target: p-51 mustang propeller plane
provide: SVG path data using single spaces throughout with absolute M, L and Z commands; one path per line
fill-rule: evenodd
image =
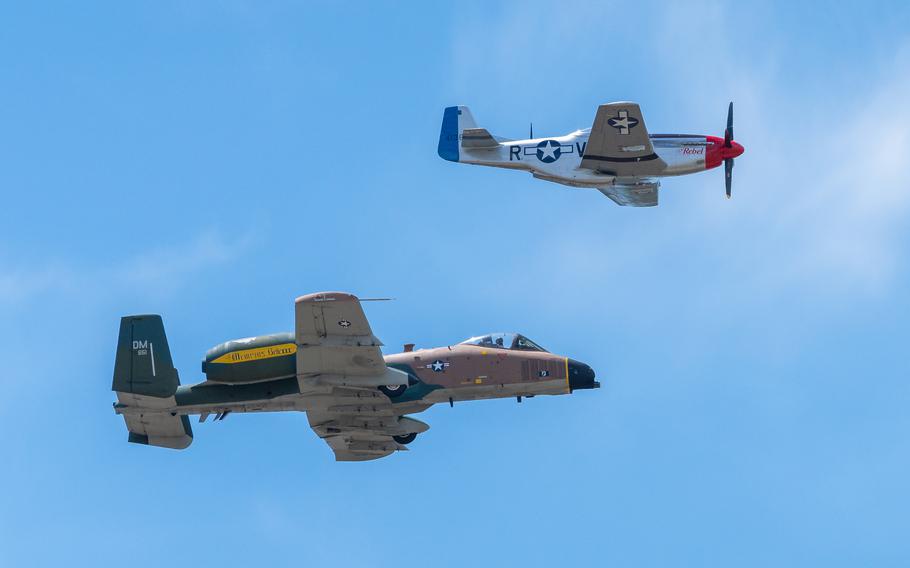
M 596 188 L 619 205 L 641 207 L 658 205 L 659 178 L 699 172 L 725 164 L 726 197 L 731 197 L 733 159 L 743 153 L 743 147 L 733 140 L 733 102 L 729 105 L 726 130 L 723 138 L 711 136 L 680 134 L 648 134 L 638 103 L 616 102 L 599 106 L 592 127 L 553 138 L 531 138 L 524 140 L 511 140 L 491 135 L 486 129 L 478 127 L 466 105 L 445 108 L 438 147 L 439 156 L 449 161 L 529 171 L 536 178 L 578 188 Z
M 324 292 L 299 297 L 295 304 L 295 332 L 228 341 L 209 350 L 201 364 L 207 380 L 196 385 L 182 386 L 174 368 L 160 315 L 127 316 L 121 320 L 112 388 L 117 394 L 116 413 L 124 417 L 131 442 L 177 449 L 189 447 L 193 436 L 188 415 L 200 415 L 200 423 L 211 415 L 221 421 L 230 413 L 253 412 L 306 411 L 311 428 L 330 445 L 338 461 L 361 461 L 381 458 L 405 447 L 430 426 L 407 415 L 420 412 L 437 403 L 509 397 L 568 394 L 575 390 L 598 388 L 593 369 L 584 363 L 550 353 L 520 334 L 494 334 L 475 337 L 452 346 L 417 350 L 407 344 L 403 353 L 382 357 L 380 340 L 374 336 L 357 297 L 342 292 Z

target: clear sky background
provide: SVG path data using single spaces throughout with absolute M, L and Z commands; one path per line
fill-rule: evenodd
M 909 564 L 910 366 L 907 360 L 910 211 L 910 12 L 904 3 L 742 7 L 717 3 L 481 2 L 388 4 L 235 2 L 10 2 L 0 5 L 0 206 L 0 566 L 461 566 L 468 565 L 731 566 L 905 566 Z M 232 338 L 293 329 L 294 296 L 323 289 L 397 299 L 365 307 L 374 330 L 393 353 L 405 342 L 437 347 L 488 331 L 513 330 L 595 367 L 603 388 L 570 396 L 476 402 L 434 408 L 418 416 L 433 426 L 407 452 L 369 463 L 337 463 L 300 414 L 234 415 L 222 422 L 195 425 L 195 443 L 183 453 L 129 444 L 110 387 L 119 316 L 161 312 L 184 384 L 201 380 L 200 359 L 208 347 Z M 590 126 L 597 104 L 616 100 L 639 101 L 650 131 L 722 135 L 728 101 L 736 101 L 735 132 L 747 150 L 735 166 L 733 200 L 725 201 L 721 170 L 665 181 L 658 209 L 622 209 L 598 193 L 548 184 L 521 173 L 451 164 L 435 155 L 443 107 L 467 103 L 480 124 L 499 136 L 555 135 Z

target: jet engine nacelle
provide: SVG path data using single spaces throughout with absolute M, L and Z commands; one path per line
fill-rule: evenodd
M 251 383 L 295 376 L 297 347 L 293 333 L 281 333 L 227 341 L 208 350 L 202 363 L 202 369 L 208 381 L 233 384 Z

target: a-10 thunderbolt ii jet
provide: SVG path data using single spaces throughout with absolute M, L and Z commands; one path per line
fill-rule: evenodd
M 637 207 L 656 206 L 658 201 L 659 178 L 695 173 L 716 167 L 723 163 L 725 167 L 726 197 L 731 197 L 732 171 L 735 158 L 743 153 L 743 147 L 733 140 L 733 103 L 729 105 L 725 137 L 683 134 L 648 134 L 638 103 L 616 102 L 599 106 L 592 127 L 554 138 L 533 138 L 533 132 L 528 140 L 511 140 L 491 135 L 486 129 L 478 127 L 466 105 L 445 108 L 438 147 L 439 156 L 449 161 L 528 171 L 536 178 L 578 188 L 595 188 L 620 205 Z
M 430 426 L 407 415 L 420 412 L 437 403 L 509 397 L 568 394 L 576 390 L 600 387 L 590 366 L 563 356 L 552 354 L 522 335 L 510 333 L 478 336 L 452 346 L 415 350 L 407 344 L 403 353 L 382 356 L 379 339 L 374 336 L 357 296 L 339 292 L 324 292 L 299 297 L 295 306 L 295 332 L 269 335 L 229 341 L 208 350 L 201 366 L 207 380 L 196 385 L 182 386 L 174 368 L 160 315 L 127 316 L 121 320 L 112 387 L 118 396 L 115 411 L 124 417 L 131 442 L 177 449 L 189 447 L 193 436 L 188 415 L 223 419 L 230 413 L 253 412 L 305 411 L 312 429 L 327 442 L 340 462 L 379 459 L 405 447 Z

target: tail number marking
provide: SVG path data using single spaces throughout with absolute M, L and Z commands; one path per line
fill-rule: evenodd
M 156 372 L 153 343 L 146 340 L 132 340 L 132 349 L 136 352 L 136 356 L 147 356 L 151 353 L 151 358 L 152 376 L 156 376 Z

